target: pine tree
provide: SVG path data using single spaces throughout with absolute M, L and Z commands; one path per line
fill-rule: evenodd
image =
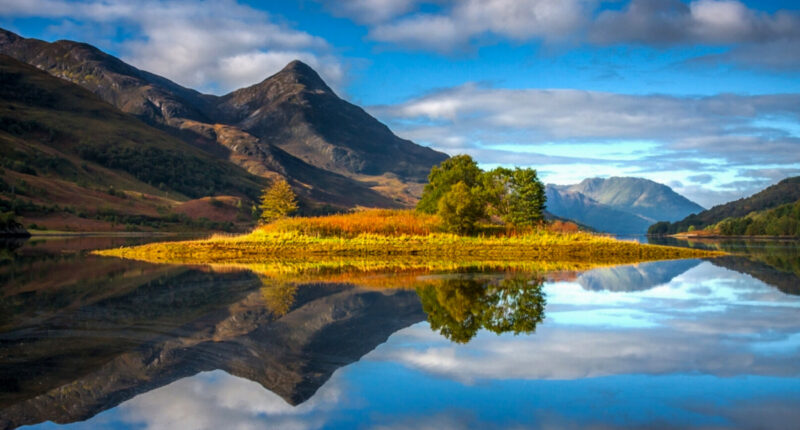
M 510 189 L 508 205 L 508 214 L 506 218 L 507 222 L 515 226 L 522 227 L 533 226 L 543 221 L 546 201 L 545 187 L 538 178 L 536 170 L 528 168 L 524 169 L 520 168 L 515 168 L 511 174 L 510 183 Z
M 296 197 L 289 184 L 284 179 L 278 179 L 269 187 L 265 189 L 261 197 L 261 202 L 260 207 L 261 211 L 260 222 L 267 223 L 285 217 L 296 211 L 298 207 Z

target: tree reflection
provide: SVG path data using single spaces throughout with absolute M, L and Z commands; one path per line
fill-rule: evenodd
M 266 277 L 260 276 L 262 286 L 260 290 L 263 299 L 266 306 L 276 317 L 280 317 L 288 313 L 294 303 L 297 290 L 296 285 L 284 282 L 273 281 Z
M 542 288 L 544 279 L 542 275 L 526 276 L 517 275 L 497 281 L 462 277 L 443 279 L 440 285 L 420 287 L 417 291 L 432 330 L 437 331 L 454 342 L 467 343 L 483 328 L 498 334 L 509 332 L 516 334 L 534 332 L 537 325 L 543 320 L 546 301 Z

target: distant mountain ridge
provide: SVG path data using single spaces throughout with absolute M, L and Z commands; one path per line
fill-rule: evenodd
M 267 178 L 284 177 L 303 198 L 313 202 L 343 207 L 365 206 L 386 207 L 408 206 L 413 204 L 431 167 L 446 159 L 447 155 L 397 137 L 384 125 L 360 108 L 339 98 L 310 67 L 298 61 L 292 62 L 281 71 L 257 84 L 222 96 L 208 95 L 179 85 L 165 78 L 136 68 L 88 44 L 69 41 L 48 42 L 25 38 L 0 28 L 0 52 L 85 88 L 112 105 L 176 136 L 185 142 L 242 167 L 255 175 Z
M 702 207 L 673 191 L 670 187 L 643 178 L 621 177 L 589 178 L 576 185 L 547 185 L 548 210 L 555 215 L 580 222 L 600 231 L 618 234 L 644 234 L 650 225 L 660 220 L 670 221 L 682 218 L 690 214 L 702 211 Z
M 667 223 L 660 223 L 653 225 L 649 231 L 652 234 L 673 234 L 687 231 L 691 227 L 701 229 L 719 222 L 727 218 L 741 218 L 752 212 L 770 209 L 800 200 L 800 176 L 785 179 L 776 184 L 748 197 L 716 206 L 707 210 L 684 218 L 677 222 Z

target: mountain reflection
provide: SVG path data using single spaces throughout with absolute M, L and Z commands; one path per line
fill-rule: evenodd
M 397 331 L 429 318 L 432 327 L 456 342 L 467 342 L 480 328 L 498 332 L 531 333 L 542 319 L 545 304 L 542 273 L 483 276 L 480 271 L 437 275 L 417 267 L 409 270 L 353 272 L 349 266 L 298 271 L 266 270 L 262 267 L 198 267 L 159 265 L 86 255 L 82 252 L 52 253 L 45 248 L 17 244 L 6 249 L 0 277 L 3 281 L 0 328 L 0 429 L 48 421 L 67 423 L 85 419 L 140 394 L 201 372 L 219 370 L 254 381 L 294 406 L 308 400 L 341 367 L 359 360 Z
M 691 259 L 689 260 L 681 260 L 645 263 L 597 269 L 583 273 L 578 278 L 578 283 L 587 290 L 598 291 L 602 290 L 623 292 L 640 291 L 646 290 L 669 282 L 676 277 L 700 264 L 702 260 Z
M 800 295 L 800 247 L 796 241 L 790 240 L 727 239 L 695 239 L 689 240 L 681 239 L 652 237 L 650 243 L 726 251 L 731 255 L 708 260 L 714 265 L 746 274 L 774 287 L 787 294 Z

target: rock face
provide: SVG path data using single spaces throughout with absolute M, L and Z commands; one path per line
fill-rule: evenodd
M 253 86 L 241 89 L 221 97 L 204 94 L 181 86 L 167 79 L 136 68 L 87 44 L 68 41 L 47 42 L 24 38 L 0 28 L 0 52 L 85 88 L 122 111 L 132 114 L 152 125 L 166 130 L 188 143 L 243 167 L 252 173 L 266 178 L 285 177 L 300 195 L 310 201 L 345 207 L 361 206 L 399 207 L 413 201 L 432 166 L 446 159 L 447 155 L 397 137 L 384 125 L 360 108 L 339 98 L 309 66 L 295 60 L 278 73 Z
M 547 210 L 557 216 L 577 221 L 600 231 L 618 234 L 645 234 L 649 226 L 660 220 L 672 221 L 703 210 L 700 206 L 675 192 L 667 186 L 642 178 L 614 177 L 608 179 L 596 178 L 587 179 L 578 184 L 565 186 L 547 185 Z

